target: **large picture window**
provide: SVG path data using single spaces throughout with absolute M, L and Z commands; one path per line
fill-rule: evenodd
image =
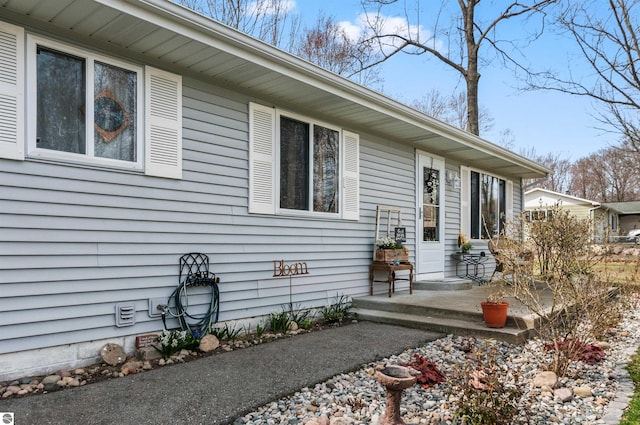
M 469 220 L 469 224 L 463 222 L 463 227 L 467 227 L 472 239 L 489 239 L 498 235 L 503 231 L 507 218 L 511 214 L 513 193 L 513 186 L 504 179 L 477 171 L 469 171 L 468 176 L 468 181 L 462 183 L 466 187 L 463 191 L 463 205 L 467 205 L 468 214 L 462 213 L 463 220 Z
M 38 156 L 99 163 L 130 168 L 142 168 L 142 146 L 141 118 L 138 111 L 142 98 L 142 68 L 106 58 L 78 49 L 33 37 L 30 47 L 35 54 L 33 62 L 33 78 L 32 83 L 35 87 L 35 128 L 30 141 L 30 154 Z

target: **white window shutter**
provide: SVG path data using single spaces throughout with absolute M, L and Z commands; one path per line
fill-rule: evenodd
M 468 237 L 470 237 L 471 231 L 471 189 L 471 172 L 468 167 L 460 166 L 460 175 L 461 179 L 460 184 L 460 232 L 464 234 Z
M 343 153 L 342 158 L 343 170 L 343 199 L 342 218 L 348 220 L 359 220 L 359 134 L 343 131 Z
M 19 160 L 24 160 L 24 99 L 25 95 L 24 88 L 24 32 L 23 28 L 0 22 L 0 158 Z
M 506 221 L 510 223 L 513 219 L 514 213 L 514 186 L 513 181 L 507 179 L 505 187 L 505 193 L 506 203 L 505 207 Z
M 276 169 L 276 114 L 275 109 L 250 102 L 249 107 L 249 213 L 270 214 L 276 214 L 276 187 L 275 183 Z
M 182 81 L 181 76 L 146 66 L 145 72 L 145 173 L 154 176 L 178 179 L 182 178 Z

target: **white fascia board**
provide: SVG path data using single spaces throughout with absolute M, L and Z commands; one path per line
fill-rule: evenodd
M 538 192 L 546 194 L 550 197 L 555 198 L 563 198 L 572 200 L 576 202 L 588 204 L 594 207 L 599 207 L 601 204 L 598 202 L 585 199 L 557 192 L 542 188 L 535 188 L 525 192 L 525 197 L 530 194 Z
M 386 115 L 400 121 L 467 146 L 484 153 L 495 156 L 539 174 L 548 175 L 550 170 L 530 160 L 463 130 L 435 119 L 379 93 L 369 89 L 264 42 L 181 6 L 166 0 L 93 0 L 99 3 L 144 20 L 240 58 L 306 84 L 311 84 L 321 90 Z

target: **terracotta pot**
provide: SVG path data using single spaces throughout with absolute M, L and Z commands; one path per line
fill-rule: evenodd
M 493 328 L 501 328 L 505 326 L 507 318 L 508 308 L 509 305 L 508 302 L 494 303 L 485 302 L 481 302 L 483 316 L 484 320 L 487 326 Z

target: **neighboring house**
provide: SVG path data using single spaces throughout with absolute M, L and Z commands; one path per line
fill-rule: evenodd
M 356 296 L 368 294 L 377 205 L 399 206 L 418 279 L 446 279 L 455 276 L 455 263 L 451 258 L 460 231 L 474 239 L 474 250 L 487 249 L 481 230 L 483 217 L 492 234 L 500 230 L 500 218 L 522 211 L 522 178 L 543 178 L 549 170 L 533 162 L 186 9 L 164 0 L 0 0 L 0 283 L 0 379 L 94 362 L 103 343 L 116 341 L 131 352 L 136 335 L 162 330 L 163 324 L 149 300 L 166 299 L 178 285 L 178 258 L 189 251 L 207 253 L 220 282 L 219 321 L 258 319 L 289 305 L 321 308 L 339 295 Z M 305 263 L 308 274 L 292 277 L 274 277 L 281 261 L 285 264 Z M 188 298 L 195 315 L 207 310 L 206 287 Z
M 545 220 L 553 207 L 559 205 L 573 215 L 580 219 L 592 220 L 593 241 L 599 243 L 603 241 L 606 234 L 611 241 L 615 241 L 618 237 L 625 234 L 621 231 L 623 227 L 619 223 L 620 210 L 617 205 L 620 203 L 610 204 L 601 203 L 552 191 L 540 188 L 536 188 L 525 192 L 525 206 L 526 216 L 528 220 Z
M 611 211 L 611 214 L 615 214 L 618 219 L 618 234 L 623 237 L 631 230 L 640 229 L 640 201 L 627 201 L 623 202 L 609 202 L 601 204 L 602 209 L 605 210 Z

